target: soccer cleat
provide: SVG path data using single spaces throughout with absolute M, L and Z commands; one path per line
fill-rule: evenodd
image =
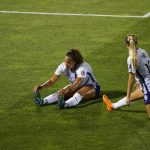
M 34 94 L 34 100 L 37 105 L 40 106 L 44 105 L 43 102 L 43 98 L 42 100 L 41 96 L 39 92 L 35 93 Z
M 104 96 L 103 94 L 103 101 L 106 105 L 107 106 L 107 110 L 110 112 L 111 111 L 113 111 L 112 103 L 105 94 Z
M 64 95 L 60 95 L 58 99 L 58 105 L 59 109 L 63 109 L 65 106 Z

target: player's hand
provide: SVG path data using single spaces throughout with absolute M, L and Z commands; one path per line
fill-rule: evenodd
M 131 103 L 130 98 L 131 97 L 126 97 L 126 102 L 129 107 L 130 105 L 130 101 Z
M 65 88 L 63 88 L 58 91 L 57 92 L 58 95 L 63 95 L 68 93 L 72 91 L 71 90 L 69 86 Z
M 57 91 L 58 96 L 59 95 L 63 95 L 65 93 L 65 89 L 61 89 Z
M 39 85 L 40 86 L 35 86 L 33 90 L 34 93 L 36 93 L 40 91 L 43 87 Z

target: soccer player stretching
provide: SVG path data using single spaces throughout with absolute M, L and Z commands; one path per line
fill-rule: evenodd
M 129 51 L 129 56 L 127 60 L 128 66 L 128 70 L 129 74 L 128 81 L 127 96 L 116 103 L 112 103 L 105 94 L 104 96 L 103 94 L 103 100 L 106 105 L 107 105 L 107 109 L 108 111 L 112 111 L 112 110 L 123 106 L 130 105 L 131 102 L 136 99 L 139 98 L 143 97 L 143 93 L 144 95 L 144 102 L 146 106 L 147 112 L 150 119 L 150 59 L 146 51 L 140 48 L 137 48 L 136 46 L 138 42 L 137 41 L 137 36 L 133 34 L 131 34 L 127 36 L 125 40 L 125 44 Z M 137 89 L 132 93 L 131 93 L 135 78 L 137 78 L 139 81 L 141 86 L 142 87 Z
M 80 50 L 75 49 L 71 49 L 66 53 L 65 57 L 64 62 L 59 65 L 54 74 L 50 79 L 43 84 L 36 86 L 33 90 L 35 94 L 35 103 L 40 106 L 50 104 L 58 101 L 58 105 L 60 109 L 74 106 L 78 104 L 83 99 L 90 99 L 98 97 L 100 92 L 100 87 L 93 74 L 93 72 L 91 66 L 86 62 L 84 60 L 82 56 L 79 51 Z M 62 73 L 67 77 L 70 82 L 70 84 L 60 89 L 56 92 L 42 99 L 39 93 L 41 89 L 45 88 L 50 87 L 55 84 L 55 83 L 59 78 Z M 66 101 L 63 100 L 65 99 Z

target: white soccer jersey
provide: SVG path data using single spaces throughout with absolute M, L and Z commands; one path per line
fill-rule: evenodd
M 83 62 L 73 73 L 71 70 L 67 69 L 64 62 L 63 63 L 59 65 L 55 72 L 56 73 L 54 74 L 61 75 L 63 72 L 65 76 L 67 76 L 71 84 L 74 82 L 77 77 L 79 77 L 83 78 L 83 80 L 81 84 L 80 83 L 80 87 L 84 86 L 85 85 L 93 85 L 95 88 L 97 84 L 98 84 L 92 70 L 91 66 L 86 62 Z
M 128 72 L 133 73 L 135 74 L 136 78 L 138 78 L 142 86 L 142 88 L 145 94 L 146 93 L 149 91 L 150 91 L 150 59 L 146 51 L 140 48 L 137 49 L 138 61 L 138 68 L 136 69 L 134 68 L 131 56 L 129 56 L 127 60 L 128 66 Z

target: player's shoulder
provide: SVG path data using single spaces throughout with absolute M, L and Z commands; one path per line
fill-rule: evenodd
M 87 68 L 91 68 L 91 66 L 88 62 L 84 61 L 81 66 Z
M 62 63 L 58 65 L 63 68 L 65 67 L 65 63 L 63 61 Z
M 143 48 L 138 48 L 137 52 L 138 51 L 139 58 L 140 57 L 144 58 L 149 57 L 149 56 L 146 50 L 142 49 Z
M 138 53 L 146 53 L 147 55 L 147 51 L 145 49 L 139 48 L 137 49 Z
M 80 65 L 78 68 L 78 69 L 90 67 L 90 65 L 86 62 L 85 61 L 81 64 Z
M 139 51 L 147 51 L 145 50 L 144 49 L 139 47 L 139 48 L 136 49 Z
M 80 65 L 76 70 L 76 72 L 78 72 L 85 69 L 86 67 L 84 62 L 81 64 Z
M 60 70 L 64 70 L 62 71 L 66 70 L 66 67 L 64 62 L 60 63 L 62 64 L 59 64 L 58 69 Z

